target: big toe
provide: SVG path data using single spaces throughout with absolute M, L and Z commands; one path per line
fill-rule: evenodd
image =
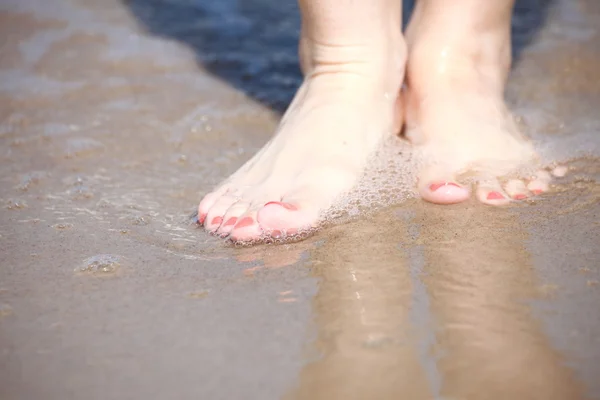
M 435 180 L 426 182 L 419 186 L 419 192 L 422 198 L 427 201 L 438 204 L 453 204 L 462 202 L 468 199 L 470 195 L 469 190 L 453 180 L 445 180 Z
M 318 217 L 318 213 L 311 208 L 304 204 L 285 201 L 273 201 L 265 204 L 263 208 L 259 210 L 258 217 L 261 226 L 265 232 L 274 237 L 278 237 L 295 234 L 300 230 L 310 229 Z
M 429 165 L 421 171 L 419 178 L 418 191 L 422 198 L 427 201 L 438 204 L 453 204 L 465 201 L 470 197 L 470 190 L 457 182 L 453 173 L 447 171 L 453 171 L 453 169 L 445 167 L 441 165 Z

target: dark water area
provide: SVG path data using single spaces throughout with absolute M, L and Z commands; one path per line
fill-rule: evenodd
M 254 99 L 280 113 L 285 111 L 302 79 L 298 63 L 297 45 L 300 32 L 300 14 L 295 0 L 222 0 L 218 1 L 202 0 L 124 0 L 123 4 L 129 8 L 141 26 L 151 34 L 180 42 L 193 50 L 203 68 Z M 546 19 L 549 7 L 554 0 L 517 0 L 514 8 L 512 30 L 514 59 L 517 63 L 521 52 L 534 38 Z M 403 15 L 406 24 L 414 6 L 414 1 L 404 1 L 403 6 Z

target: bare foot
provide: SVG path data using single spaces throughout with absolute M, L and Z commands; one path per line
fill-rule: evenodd
M 470 197 L 470 188 L 457 183 L 460 177 L 467 175 L 475 181 L 477 199 L 489 205 L 503 205 L 515 200 L 520 200 L 547 191 L 551 176 L 548 171 L 535 169 L 537 161 L 532 144 L 522 136 L 504 102 L 504 89 L 510 66 L 510 22 L 511 0 L 504 0 L 482 3 L 471 0 L 448 2 L 441 0 L 422 0 L 418 5 L 408 31 L 409 59 L 407 69 L 407 87 L 404 94 L 406 109 L 407 136 L 414 143 L 421 146 L 427 163 L 419 175 L 419 192 L 426 201 L 442 204 L 460 203 Z M 529 176 L 521 176 L 526 170 Z
M 303 37 L 300 47 L 305 79 L 289 108 L 282 119 L 274 137 L 250 160 L 215 190 L 204 197 L 199 206 L 199 220 L 208 231 L 239 241 L 254 240 L 266 235 L 275 237 L 289 235 L 316 226 L 320 212 L 330 207 L 338 196 L 352 188 L 364 169 L 367 159 L 382 139 L 398 130 L 400 108 L 397 103 L 405 67 L 405 46 L 400 30 L 400 13 L 395 0 L 378 1 L 373 3 L 344 1 L 347 7 L 341 7 L 339 0 L 306 0 L 300 2 L 303 15 Z M 397 12 L 391 18 L 389 6 Z

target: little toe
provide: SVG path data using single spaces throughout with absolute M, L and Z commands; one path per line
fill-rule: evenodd
M 503 190 L 498 181 L 491 182 L 479 183 L 476 192 L 476 196 L 479 201 L 485 204 L 490 205 L 499 206 L 509 204 L 511 200 L 508 196 Z
M 229 233 L 229 237 L 232 241 L 237 242 L 252 241 L 262 238 L 263 232 L 258 222 L 257 216 L 258 206 L 249 210 L 238 218 L 233 228 Z
M 527 187 L 530 191 L 536 195 L 538 195 L 548 191 L 550 182 L 552 178 L 551 174 L 547 171 L 543 170 L 539 170 L 532 178 L 528 184 Z
M 200 224 L 204 224 L 208 214 L 213 205 L 218 201 L 226 190 L 223 187 L 213 192 L 206 194 L 200 202 L 198 208 L 198 221 Z
M 507 182 L 504 187 L 505 191 L 512 199 L 519 200 L 523 200 L 531 196 L 531 194 L 522 180 L 512 179 Z

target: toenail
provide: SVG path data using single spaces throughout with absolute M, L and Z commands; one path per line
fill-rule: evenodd
M 218 216 L 216 217 L 214 217 L 211 222 L 211 225 L 220 225 L 223 219 L 222 217 Z
M 282 235 L 281 231 L 279 230 L 273 230 L 271 233 L 271 237 L 275 238 L 276 239 L 280 238 Z
M 527 198 L 528 197 L 524 194 L 516 194 L 514 197 L 514 199 L 518 200 L 522 200 Z
M 534 190 L 530 190 L 535 194 L 538 195 L 543 193 L 543 190 L 539 189 L 532 189 Z
M 198 218 L 198 222 L 199 224 L 203 224 L 206 218 L 207 214 L 200 214 L 200 216 Z
M 429 188 L 432 192 L 435 192 L 436 191 L 443 186 L 454 186 L 460 188 L 461 188 L 461 186 L 453 182 L 444 182 L 442 183 L 435 183 L 430 185 Z
M 272 204 L 275 204 L 285 208 L 289 210 L 297 210 L 297 207 L 291 204 L 282 202 L 272 201 L 270 202 L 269 202 L 264 205 L 265 207 Z
M 252 217 L 245 217 L 239 221 L 235 227 L 236 228 L 242 228 L 250 226 L 254 224 L 254 221 Z
M 228 226 L 233 225 L 237 222 L 237 217 L 232 217 L 228 219 L 224 225 L 224 226 Z
M 498 192 L 492 191 L 487 196 L 487 200 L 500 200 L 505 198 L 503 195 Z

